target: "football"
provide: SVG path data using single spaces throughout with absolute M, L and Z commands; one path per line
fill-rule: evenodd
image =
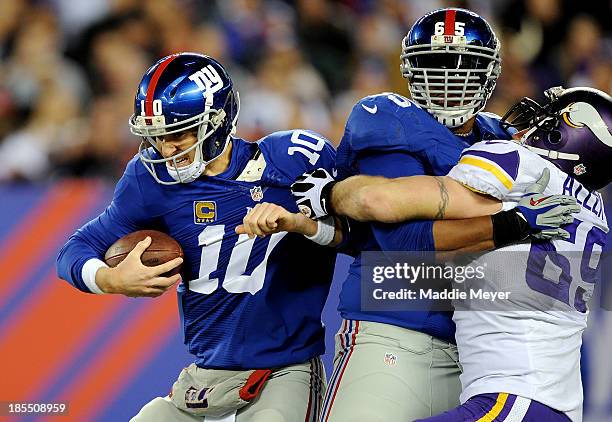
M 156 266 L 169 261 L 175 258 L 184 256 L 183 250 L 177 241 L 168 235 L 162 232 L 153 230 L 140 230 L 123 236 L 110 246 L 105 255 L 105 263 L 111 267 L 117 266 L 139 242 L 150 236 L 152 241 L 150 246 L 144 252 L 141 257 L 142 263 L 147 266 Z M 167 277 L 180 272 L 182 265 L 181 265 L 166 273 L 161 275 Z

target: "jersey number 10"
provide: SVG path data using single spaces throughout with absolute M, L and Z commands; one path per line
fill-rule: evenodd
M 224 290 L 230 293 L 249 293 L 254 294 L 263 288 L 266 273 L 268 257 L 274 248 L 287 232 L 271 234 L 263 259 L 253 270 L 250 275 L 246 274 L 246 268 L 251 257 L 253 247 L 256 241 L 264 241 L 268 239 L 248 239 L 248 235 L 244 234 L 239 236 L 231 251 L 231 255 L 221 284 Z M 205 228 L 198 237 L 198 245 L 202 247 L 199 274 L 198 278 L 189 282 L 189 290 L 205 294 L 212 294 L 219 286 L 219 277 L 211 278 L 211 274 L 218 270 L 223 238 L 225 234 L 225 225 L 212 225 Z M 303 154 L 309 161 L 311 165 L 315 165 L 320 157 L 319 151 L 324 148 L 326 141 L 322 138 L 312 133 L 300 130 L 294 130 L 291 137 L 291 141 L 295 146 L 289 147 L 287 151 L 290 156 L 296 153 Z
M 224 290 L 230 293 L 249 293 L 254 294 L 263 288 L 269 255 L 278 243 L 287 233 L 283 232 L 271 235 L 263 259 L 253 270 L 250 275 L 245 274 L 255 241 L 266 241 L 266 239 L 248 239 L 248 235 L 244 234 L 239 236 L 231 251 L 231 255 L 221 284 Z M 225 225 L 212 225 L 205 228 L 198 237 L 198 244 L 202 247 L 199 274 L 199 278 L 189 282 L 189 290 L 205 294 L 212 294 L 219 286 L 219 277 L 211 278 L 211 274 L 218 269 L 220 253 L 223 241 L 212 241 L 223 237 L 225 233 Z
M 310 164 L 314 166 L 317 162 L 320 156 L 318 152 L 324 148 L 326 141 L 322 138 L 312 133 L 301 130 L 294 130 L 291 137 L 291 143 L 301 146 L 289 147 L 287 151 L 289 155 L 293 155 L 297 152 L 302 154 L 309 160 Z

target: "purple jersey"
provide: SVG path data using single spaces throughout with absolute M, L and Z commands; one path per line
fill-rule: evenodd
M 481 421 L 498 422 L 570 422 L 570 419 L 563 413 L 553 409 L 541 403 L 522 397 L 505 393 L 500 393 L 496 394 L 483 394 L 473 397 L 463 404 L 442 414 L 423 419 L 420 419 L 414 422 L 477 422 Z
M 499 140 L 476 143 L 464 152 L 459 162 L 448 175 L 466 186 L 501 200 L 507 209 L 517 205 L 527 188 L 539 179 L 544 168 L 550 170 L 550 179 L 542 194 L 547 195 L 566 194 L 576 198 L 581 210 L 574 217 L 574 223 L 564 226 L 570 237 L 547 241 L 531 240 L 480 254 L 469 264 L 474 267 L 485 266 L 484 277 L 481 285 L 473 286 L 492 292 L 505 294 L 505 299 L 492 302 L 464 299 L 454 300 L 457 344 L 463 371 L 460 378 L 462 383 L 462 403 L 479 394 L 503 391 L 531 399 L 563 412 L 573 421 L 580 421 L 583 397 L 580 367 L 580 349 L 589 311 L 589 301 L 600 278 L 601 253 L 605 246 L 608 229 L 601 195 L 595 191 L 590 191 L 551 162 L 516 142 Z

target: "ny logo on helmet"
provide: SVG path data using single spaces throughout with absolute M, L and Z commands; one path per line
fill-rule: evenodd
M 209 65 L 189 76 L 189 79 L 195 83 L 201 91 L 205 91 L 208 93 L 215 93 L 223 87 L 224 83 L 222 79 L 217 71 L 212 65 Z

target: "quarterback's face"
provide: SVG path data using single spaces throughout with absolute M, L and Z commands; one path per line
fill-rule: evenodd
M 197 132 L 193 131 L 186 131 L 167 135 L 162 138 L 157 140 L 157 148 L 164 158 L 169 158 L 187 150 L 197 142 Z M 196 149 L 194 148 L 188 153 L 182 156 L 178 159 L 176 161 L 178 167 L 183 167 L 191 164 L 194 160 Z

